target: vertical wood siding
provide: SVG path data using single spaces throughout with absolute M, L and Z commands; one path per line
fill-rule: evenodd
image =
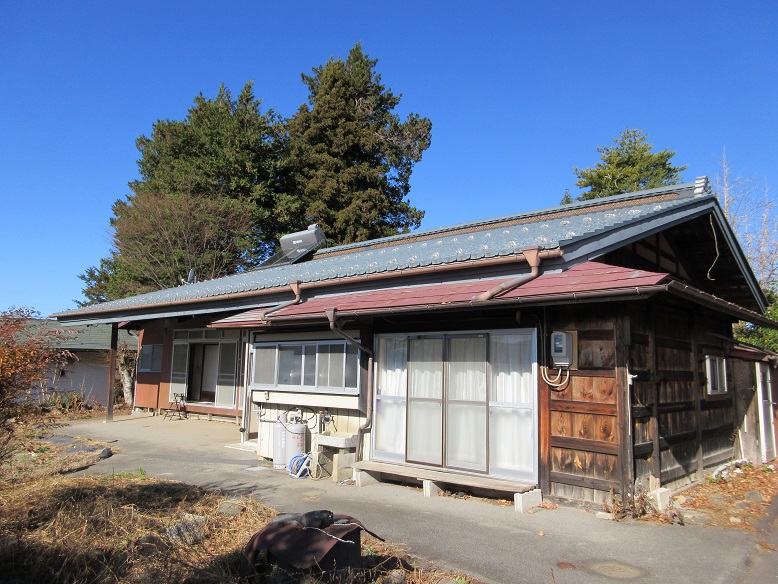
M 648 491 L 659 486 L 678 487 L 701 478 L 703 469 L 733 456 L 733 405 L 731 397 L 707 396 L 704 357 L 709 352 L 725 355 L 727 348 L 728 323 L 711 319 L 692 312 L 661 304 L 652 304 L 650 310 L 632 310 L 631 317 L 630 372 L 638 376 L 633 383 L 632 408 L 635 477 Z

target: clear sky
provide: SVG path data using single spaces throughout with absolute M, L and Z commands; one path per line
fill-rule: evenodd
M 600 160 L 595 147 L 607 144 L 625 128 L 644 129 L 655 148 L 676 150 L 675 165 L 688 164 L 683 180 L 718 173 L 723 149 L 738 173 L 778 185 L 776 142 L 778 135 L 778 4 L 773 0 L 738 2 L 683 1 L 483 2 L 259 1 L 107 1 L 49 2 L 33 0 L 0 1 L 0 310 L 15 306 L 33 307 L 45 315 L 74 307 L 84 285 L 76 276 L 108 255 L 111 204 L 129 193 L 127 183 L 137 177 L 135 140 L 160 119 L 183 119 L 199 92 L 212 99 L 223 81 L 236 95 L 249 79 L 264 106 L 289 117 L 308 97 L 300 76 L 333 57 L 343 57 L 359 41 L 389 88 L 404 95 L 398 113 L 414 112 L 433 120 L 432 145 L 412 174 L 411 204 L 426 211 L 422 229 L 557 205 L 567 187 L 575 197 L 573 166 L 588 167 Z

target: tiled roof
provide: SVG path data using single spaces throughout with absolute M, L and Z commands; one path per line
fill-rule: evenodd
M 354 316 L 370 313 L 382 313 L 412 309 L 455 308 L 478 303 L 473 298 L 483 292 L 509 280 L 499 279 L 394 288 L 316 298 L 273 312 L 272 319 L 323 317 L 326 309 L 335 308 L 340 315 Z M 610 293 L 615 296 L 628 291 L 640 294 L 643 290 L 667 281 L 668 274 L 625 268 L 594 262 L 585 262 L 561 273 L 544 274 L 500 296 L 504 300 L 539 298 L 547 299 L 560 294 L 566 295 L 596 292 Z M 254 309 L 216 322 L 216 326 L 231 326 L 263 323 L 264 309 Z
M 710 194 L 694 195 L 695 182 L 525 213 L 396 236 L 320 250 L 311 260 L 295 264 L 270 267 L 85 307 L 55 315 L 65 316 L 137 309 L 153 305 L 216 298 L 242 293 L 280 289 L 295 281 L 307 284 L 430 266 L 440 266 L 460 262 L 516 255 L 524 248 L 537 246 L 544 250 L 558 249 L 578 240 L 584 240 L 686 205 L 701 198 L 712 199 Z

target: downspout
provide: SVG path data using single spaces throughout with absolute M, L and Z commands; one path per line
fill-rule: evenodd
M 295 295 L 295 298 L 289 301 L 282 302 L 277 305 L 270 308 L 262 314 L 262 318 L 265 319 L 268 314 L 272 313 L 292 305 L 299 304 L 301 300 L 301 283 L 298 279 L 298 281 L 290 282 L 289 285 L 292 291 Z
M 537 247 L 527 248 L 522 250 L 522 254 L 531 268 L 531 273 L 523 275 L 494 287 L 493 288 L 474 297 L 472 301 L 477 301 L 482 302 L 487 301 L 516 288 L 538 277 L 541 260 L 540 255 L 540 249 Z
M 368 368 L 366 398 L 367 403 L 366 408 L 366 422 L 358 427 L 357 438 L 357 446 L 356 461 L 362 460 L 363 448 L 363 440 L 364 432 L 371 428 L 373 411 L 373 400 L 374 368 L 373 364 L 374 358 L 373 350 L 367 348 L 349 335 L 337 327 L 336 320 L 336 308 L 329 308 L 324 311 L 330 323 L 330 330 L 339 336 L 343 338 L 350 344 L 356 347 L 368 355 Z

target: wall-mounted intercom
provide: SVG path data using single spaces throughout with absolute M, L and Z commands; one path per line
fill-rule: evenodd
M 571 367 L 574 363 L 575 347 L 576 335 L 569 331 L 555 331 L 551 333 L 551 356 L 554 367 Z

